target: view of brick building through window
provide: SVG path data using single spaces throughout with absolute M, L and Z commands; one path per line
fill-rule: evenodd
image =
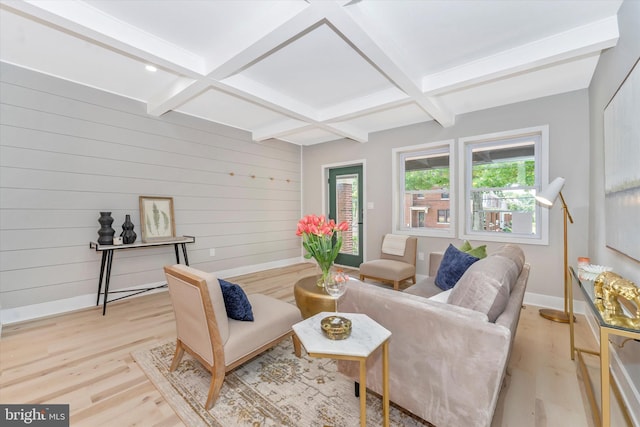
M 404 223 L 407 228 L 448 228 L 450 225 L 450 202 L 448 193 L 405 193 L 404 200 L 405 214 Z M 508 210 L 505 199 L 494 195 L 490 195 L 482 200 L 482 206 L 479 207 L 480 210 L 474 213 L 474 217 L 478 217 L 481 223 L 478 228 L 485 231 L 510 231 L 512 220 L 512 212 Z
M 350 225 L 349 230 L 343 233 L 343 237 L 341 253 L 356 254 L 358 253 L 357 235 L 358 231 L 357 216 L 357 206 L 354 206 L 354 200 L 353 193 L 356 185 L 352 179 L 345 179 L 339 178 L 336 187 L 337 193 L 336 197 L 337 203 L 336 211 L 337 217 L 337 223 L 345 221 Z
M 405 209 L 404 210 L 405 215 L 404 222 L 405 226 L 409 228 L 448 228 L 450 221 L 450 201 L 448 197 L 448 193 L 405 193 L 404 198 Z

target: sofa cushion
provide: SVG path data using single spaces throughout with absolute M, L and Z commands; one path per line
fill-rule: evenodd
M 470 266 L 480 259 L 461 251 L 450 244 L 445 252 L 436 276 L 435 284 L 444 291 L 454 287 L 459 280 Z
M 472 265 L 464 274 L 453 289 L 447 302 L 451 304 L 468 308 L 486 314 L 490 322 L 494 322 L 504 310 L 508 301 L 511 288 L 518 278 L 518 270 L 512 260 L 506 257 L 492 255 Z
M 446 291 L 443 291 L 428 298 L 429 300 L 444 303 L 448 303 L 448 300 L 449 296 L 453 290 L 453 288 L 450 289 Z
M 429 298 L 438 294 L 444 293 L 442 289 L 435 285 L 435 276 L 433 277 L 427 277 L 421 280 L 416 284 L 406 288 L 403 292 L 414 295 L 420 296 L 425 298 Z
M 473 248 L 469 241 L 465 239 L 464 244 L 460 246 L 459 250 L 466 253 L 481 259 L 485 258 L 487 256 L 486 245 L 476 246 L 478 247 Z
M 501 256 L 509 259 L 514 262 L 514 267 L 515 265 L 517 275 L 519 275 L 523 267 L 525 260 L 525 256 L 523 250 L 519 246 L 512 244 L 505 244 L 497 249 L 491 256 Z M 515 284 L 515 280 L 514 282 L 510 284 L 510 290 L 512 290 Z
M 468 240 L 465 240 L 461 246 L 459 248 L 460 251 L 466 252 L 472 249 L 472 246 Z
M 229 318 L 242 321 L 253 321 L 254 319 L 251 305 L 245 293 L 239 285 L 226 281 L 222 279 L 218 279 L 222 293 L 223 298 L 226 311 Z

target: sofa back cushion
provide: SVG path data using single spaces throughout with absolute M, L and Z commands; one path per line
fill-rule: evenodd
M 473 264 L 464 274 L 453 289 L 448 299 L 447 303 L 471 309 L 486 314 L 490 322 L 494 322 L 504 310 L 509 299 L 510 291 L 518 279 L 522 266 L 509 256 L 504 256 L 496 253 Z M 509 253 L 509 251 L 499 253 Z
M 525 257 L 524 253 L 520 247 L 516 245 L 512 244 L 505 244 L 496 250 L 491 256 L 500 256 L 505 257 L 513 261 L 519 275 L 522 269 L 525 262 Z M 515 284 L 515 280 L 514 282 L 510 284 L 510 290 L 512 290 Z

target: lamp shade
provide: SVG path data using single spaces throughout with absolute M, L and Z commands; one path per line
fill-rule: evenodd
M 564 186 L 565 180 L 563 177 L 556 177 L 552 182 L 548 184 L 547 188 L 535 196 L 536 200 L 541 204 L 549 207 L 553 205 L 558 195 Z

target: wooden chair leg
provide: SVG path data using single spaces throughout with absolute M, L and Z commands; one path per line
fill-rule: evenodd
M 218 368 L 214 366 L 213 369 L 211 382 L 206 403 L 205 404 L 205 409 L 210 410 L 218 399 L 225 375 L 225 367 Z
M 295 352 L 296 357 L 300 358 L 301 356 L 301 344 L 298 338 L 294 333 L 292 336 L 292 337 L 294 349 L 294 354 Z
M 362 281 L 366 278 L 365 277 L 364 275 L 359 275 L 359 280 Z
M 394 290 L 399 290 L 399 282 L 398 280 L 394 280 L 393 284 L 394 288 Z
M 182 358 L 184 354 L 184 348 L 182 342 L 178 339 L 176 343 L 176 348 L 170 369 L 171 372 L 175 371 L 175 370 L 181 361 Z

